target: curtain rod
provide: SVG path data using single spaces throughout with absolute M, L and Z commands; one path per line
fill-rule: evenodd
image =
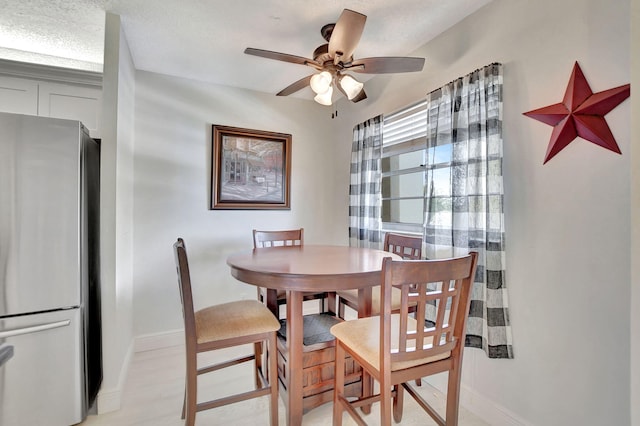
M 414 107 L 426 101 L 423 98 L 422 100 L 415 102 L 400 108 L 390 113 L 386 114 L 382 114 L 385 120 L 392 117 L 397 114 Z M 469 73 L 464 76 L 457 78 L 446 84 L 454 83 L 456 81 L 467 76 L 490 66 L 499 65 L 503 64 L 498 62 L 494 62 L 483 67 L 477 69 Z M 445 86 L 440 86 L 440 87 L 429 92 L 425 96 L 429 95 L 439 90 Z
M 427 96 L 442 89 L 445 86 L 453 83 L 472 74 L 488 67 L 497 65 L 502 66 L 502 63 L 497 62 L 493 62 L 493 63 L 487 65 L 479 68 L 463 76 L 459 77 L 440 87 L 429 92 L 427 92 Z

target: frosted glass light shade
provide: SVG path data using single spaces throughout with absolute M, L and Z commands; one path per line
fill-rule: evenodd
M 359 82 L 349 75 L 344 74 L 339 81 L 340 86 L 347 96 L 348 99 L 351 100 L 357 96 L 361 92 L 363 88 L 363 83 Z
M 330 85 L 327 90 L 324 93 L 318 94 L 314 97 L 314 100 L 320 104 L 328 106 L 332 104 L 332 97 L 333 89 Z
M 310 81 L 310 85 L 313 91 L 317 94 L 322 94 L 326 92 L 331 86 L 332 81 L 332 77 L 330 73 L 325 71 L 319 73 L 312 76 Z

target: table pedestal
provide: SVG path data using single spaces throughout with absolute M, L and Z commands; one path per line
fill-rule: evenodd
M 304 315 L 303 337 L 302 372 L 295 372 L 302 375 L 302 411 L 305 413 L 316 407 L 333 400 L 335 348 L 335 340 L 329 332 L 330 325 L 341 321 L 328 314 Z M 280 392 L 286 406 L 289 400 L 288 391 L 290 384 L 287 376 L 288 350 L 286 339 L 286 324 L 278 335 L 278 374 L 280 381 Z M 346 358 L 345 392 L 347 396 L 360 397 L 362 388 L 361 381 L 362 368 L 350 358 Z

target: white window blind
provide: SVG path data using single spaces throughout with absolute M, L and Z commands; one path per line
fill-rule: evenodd
M 421 232 L 422 221 L 424 208 L 424 195 L 426 152 L 426 141 L 427 103 L 423 101 L 405 108 L 384 118 L 383 127 L 382 180 L 382 217 L 383 229 L 408 232 Z
M 384 117 L 383 128 L 383 145 L 387 147 L 401 143 L 411 141 L 422 138 L 426 138 L 427 102 L 423 101 Z

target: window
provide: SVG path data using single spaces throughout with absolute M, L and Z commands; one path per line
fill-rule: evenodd
M 438 212 L 451 212 L 451 186 L 450 181 L 452 148 L 452 144 L 440 145 L 427 150 L 426 136 L 428 114 L 427 103 L 424 101 L 408 107 L 389 116 L 385 117 L 383 125 L 382 182 L 382 225 L 384 231 L 400 231 L 414 233 L 422 233 L 424 213 L 427 208 L 436 213 L 434 217 L 438 220 Z M 433 202 L 427 207 L 429 197 Z
M 426 145 L 426 101 L 408 107 L 384 118 L 383 127 L 382 180 L 382 209 L 381 216 L 383 230 L 422 233 L 422 227 L 424 212 L 427 156 Z
M 382 206 L 381 217 L 383 230 L 421 233 L 423 220 L 426 154 L 426 102 L 420 102 L 384 118 L 383 127 L 382 178 Z

